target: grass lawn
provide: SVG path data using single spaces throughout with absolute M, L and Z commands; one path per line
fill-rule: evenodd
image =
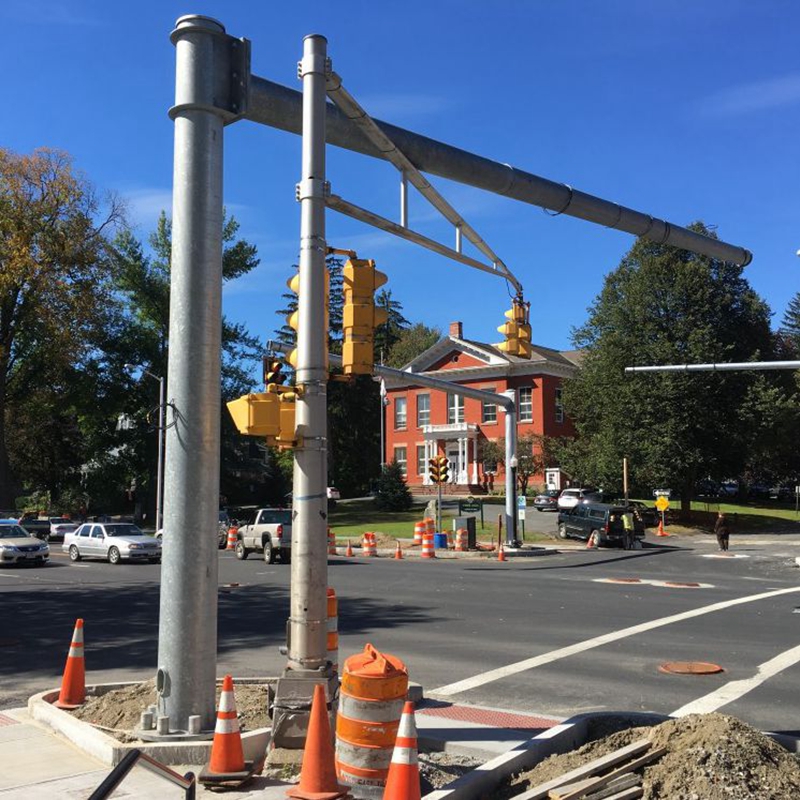
M 377 510 L 372 500 L 361 500 L 355 502 L 339 503 L 329 516 L 329 524 L 337 539 L 359 539 L 365 531 L 379 532 L 394 538 L 413 538 L 415 523 L 422 520 L 424 513 L 424 506 L 416 505 L 406 512 L 389 512 Z M 498 528 L 497 521 L 498 517 L 504 510 L 501 504 L 485 504 L 484 509 L 485 526 L 481 526 L 480 517 L 476 518 L 476 530 L 477 538 L 483 541 L 496 541 Z M 528 532 L 523 539 L 527 542 L 553 541 L 552 537 Z M 452 530 L 454 514 L 445 512 L 442 516 L 442 525 L 445 530 Z

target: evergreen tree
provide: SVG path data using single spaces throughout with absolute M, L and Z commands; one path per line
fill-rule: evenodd
M 762 360 L 769 357 L 772 345 L 768 308 L 747 283 L 741 267 L 641 239 L 606 279 L 602 291 L 591 307 L 588 321 L 573 333 L 575 344 L 586 351 L 580 374 L 565 385 L 565 406 L 576 426 L 580 438 L 562 453 L 562 468 L 607 489 L 621 488 L 622 457 L 627 455 L 634 480 L 641 487 L 670 486 L 681 495 L 683 515 L 688 515 L 696 481 L 709 475 L 720 479 L 741 473 L 753 435 L 752 418 L 743 407 L 760 392 L 755 376 L 747 372 L 649 373 L 626 375 L 623 367 L 634 365 Z M 714 235 L 699 222 L 692 228 L 706 235 Z
M 378 480 L 375 503 L 379 509 L 389 511 L 404 511 L 410 509 L 412 504 L 412 497 L 405 480 L 401 466 L 397 460 L 393 459 L 390 463 L 384 465 Z
M 779 332 L 787 345 L 787 348 L 791 354 L 790 360 L 796 360 L 800 351 L 800 291 L 791 300 L 784 314 L 781 326 Z
M 442 338 L 442 333 L 440 329 L 426 326 L 422 323 L 416 323 L 402 330 L 399 336 L 388 351 L 385 362 L 389 366 L 400 368 L 407 364 Z

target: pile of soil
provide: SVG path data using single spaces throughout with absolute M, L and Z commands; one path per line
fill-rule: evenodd
M 733 717 L 720 714 L 697 714 L 665 722 L 652 728 L 635 728 L 610 734 L 569 753 L 550 757 L 529 771 L 517 775 L 505 786 L 491 793 L 491 800 L 505 800 L 642 738 L 649 738 L 655 748 L 666 747 L 667 751 L 661 759 L 643 769 L 644 800 L 786 800 L 800 796 L 800 761 L 759 731 Z
M 100 696 L 88 697 L 84 704 L 72 712 L 77 718 L 103 728 L 108 729 L 122 736 L 129 741 L 133 740 L 132 732 L 139 726 L 141 713 L 150 705 L 156 705 L 155 679 L 110 691 Z M 270 725 L 267 712 L 268 698 L 268 684 L 243 684 L 235 685 L 235 700 L 241 730 L 252 730 Z M 217 684 L 215 706 L 218 702 L 221 686 Z

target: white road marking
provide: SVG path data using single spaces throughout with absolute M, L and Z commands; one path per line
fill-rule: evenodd
M 607 583 L 619 586 L 624 588 L 649 585 L 657 587 L 681 589 L 708 589 L 715 588 L 714 584 L 692 582 L 688 583 L 684 582 L 672 582 L 650 579 L 640 579 L 636 582 L 631 582 L 610 578 L 595 578 L 592 582 Z
M 502 667 L 432 690 L 431 694 L 439 696 L 447 696 L 467 691 L 497 680 L 550 663 L 632 636 L 668 625 L 759 600 L 800 592 L 800 586 L 766 592 L 711 604 L 688 611 L 649 621 L 605 634 Z
M 672 716 L 680 717 L 695 713 L 711 713 L 741 697 L 784 670 L 800 662 L 800 646 L 796 646 L 759 665 L 756 674 L 750 678 L 729 682 L 712 692 L 691 702 L 672 712 Z
M 704 554 L 700 557 L 708 558 L 727 559 L 735 559 L 750 558 L 750 555 L 738 553 L 732 554 L 725 554 L 713 553 L 711 554 Z

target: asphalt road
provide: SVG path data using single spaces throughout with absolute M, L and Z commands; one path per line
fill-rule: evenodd
M 427 695 L 452 701 L 562 716 L 589 710 L 635 710 L 671 713 L 701 698 L 701 711 L 718 707 L 766 730 L 798 730 L 796 699 L 800 685 L 800 587 L 800 575 L 793 559 L 800 554 L 800 536 L 734 538 L 730 558 L 717 558 L 713 537 L 655 540 L 642 551 L 583 550 L 515 559 L 500 564 L 495 560 L 329 559 L 329 579 L 339 598 L 340 663 L 368 642 L 405 660 L 412 679 L 423 684 Z M 160 566 L 148 565 L 72 564 L 58 552 L 46 569 L 0 569 L 0 592 L 4 612 L 0 635 L 0 708 L 23 704 L 31 693 L 58 685 L 76 616 L 84 617 L 88 680 L 97 682 L 151 677 L 156 665 Z M 241 586 L 220 593 L 218 673 L 278 675 L 286 659 L 279 654 L 289 607 L 289 566 L 269 565 L 253 556 L 246 563 L 220 552 L 220 584 L 237 583 Z M 676 676 L 658 671 L 666 661 L 697 661 L 718 663 L 725 672 L 707 676 Z M 639 579 L 642 583 L 609 583 L 618 578 Z M 701 586 L 666 586 L 663 582 L 697 583 Z

